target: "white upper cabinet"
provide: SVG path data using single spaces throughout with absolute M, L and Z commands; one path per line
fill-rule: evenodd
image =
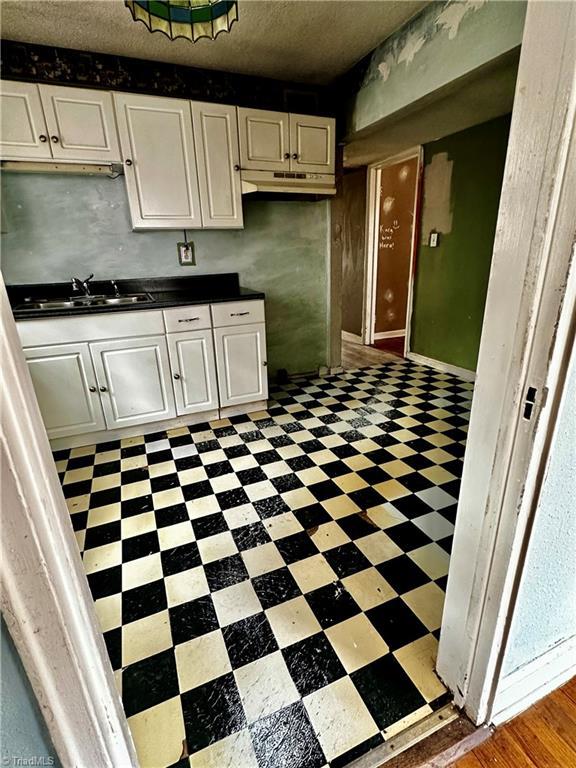
M 199 185 L 201 198 L 202 222 L 204 228 L 239 228 L 243 226 L 242 202 L 238 134 L 237 112 L 236 107 L 209 103 L 192 102 L 193 127 L 197 157 Z
M 290 170 L 290 146 L 289 117 L 287 113 L 254 109 L 238 108 L 238 115 L 240 143 L 241 168 L 255 170 Z
M 88 345 L 89 344 L 63 344 L 25 349 L 24 351 L 42 417 L 49 437 L 56 438 L 87 433 L 104 429 L 105 424 Z
M 335 174 L 335 118 L 290 114 L 290 142 L 291 160 L 290 167 L 291 171 L 330 174 Z
M 81 160 L 96 162 L 119 162 L 120 154 L 111 93 L 103 91 L 40 84 L 39 90 L 49 135 L 52 154 L 55 159 Z
M 168 229 L 201 228 L 202 224 L 195 148 L 194 143 L 190 102 L 186 100 L 140 95 L 115 93 L 114 98 L 120 141 L 125 167 L 126 182 L 133 229 Z
M 0 82 L 0 151 L 1 159 L 10 160 L 50 160 L 52 156 L 48 134 L 37 84 L 30 83 L 4 81 Z

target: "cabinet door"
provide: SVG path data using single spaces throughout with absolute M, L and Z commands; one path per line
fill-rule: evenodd
M 93 343 L 89 345 L 100 390 L 107 428 L 115 428 L 173 418 L 175 411 L 166 343 L 164 335 Z
M 0 82 L 0 151 L 1 159 L 37 160 L 42 159 L 50 160 L 52 157 L 48 134 L 37 85 L 30 83 L 4 81 Z
M 202 220 L 203 228 L 241 228 L 243 224 L 237 116 L 237 111 L 235 107 L 224 105 L 193 102 L 192 108 L 194 135 L 198 164 L 199 185 L 201 198 Z
M 253 402 L 266 399 L 268 395 L 265 324 L 258 324 L 219 328 L 214 329 L 220 403 L 222 407 Z
M 133 229 L 169 229 L 200 228 L 202 224 L 195 152 L 190 104 L 187 100 L 129 94 L 114 94 L 114 98 L 120 141 L 125 167 L 125 175 Z
M 290 114 L 290 133 L 291 171 L 332 174 L 335 172 L 335 120 L 332 118 L 313 116 Z
M 213 410 L 218 408 L 218 398 L 215 361 L 212 334 L 211 330 L 205 330 L 171 334 L 167 336 L 177 415 Z
M 289 124 L 289 113 L 252 109 L 238 108 L 238 121 L 239 125 L 241 169 L 266 170 L 290 170 Z
M 82 160 L 89 162 L 119 162 L 120 154 L 113 108 L 112 96 L 109 92 L 60 86 L 38 85 L 51 143 L 53 157 L 57 159 Z
M 105 429 L 105 425 L 93 367 L 87 344 L 64 344 L 52 346 L 25 348 L 24 352 L 30 372 L 43 420 L 49 437 L 54 438 L 87 433 Z

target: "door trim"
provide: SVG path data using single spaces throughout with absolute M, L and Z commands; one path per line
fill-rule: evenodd
M 363 301 L 364 311 L 362 335 L 364 344 L 372 345 L 378 336 L 374 331 L 375 323 L 378 251 L 379 219 L 379 210 L 381 169 L 412 158 L 418 158 L 418 166 L 414 202 L 415 221 L 412 231 L 408 293 L 406 310 L 405 339 L 404 349 L 405 353 L 409 350 L 410 329 L 413 299 L 413 284 L 414 280 L 416 251 L 419 233 L 419 220 L 423 158 L 423 146 L 417 146 L 403 152 L 369 165 L 367 176 L 366 235 L 365 244 L 364 293 Z
M 0 569 L 2 580 L 1 602 L 3 615 L 43 715 L 56 751 L 63 766 L 91 765 L 95 768 L 109 768 L 113 766 L 138 767 L 137 758 L 88 586 L 70 519 L 3 282 L 0 276 L 1 327 L 0 344 L 4 385 L 0 440 L 3 470 L 3 506 Z
M 576 288 L 569 271 L 574 255 L 574 217 L 576 189 L 571 181 L 576 163 L 576 7 L 570 3 L 558 3 L 553 14 L 541 3 L 528 4 L 481 343 L 476 383 L 438 655 L 438 672 L 455 696 L 455 701 L 477 723 L 489 721 L 498 709 L 497 688 L 548 451 L 565 378 L 567 353 L 571 346 L 575 322 Z M 529 422 L 522 418 L 524 397 L 528 384 L 547 396 Z

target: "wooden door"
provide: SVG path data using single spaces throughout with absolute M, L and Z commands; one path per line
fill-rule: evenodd
M 415 244 L 414 239 L 415 234 L 417 199 L 419 184 L 419 157 L 415 156 L 408 159 L 382 167 L 380 171 L 380 184 L 377 205 L 378 225 L 376 251 L 376 285 L 374 331 L 377 340 L 380 334 L 403 336 L 406 330 L 410 286 L 412 277 L 411 266 Z
M 170 377 L 170 370 L 165 336 L 150 336 L 146 337 L 91 343 L 90 349 L 95 369 L 107 426 L 111 429 L 173 418 L 175 414 L 174 400 Z
M 52 156 L 47 129 L 37 84 L 2 80 L 0 84 L 0 157 L 6 160 L 14 159 L 19 160 L 50 160 Z
M 121 159 L 111 94 L 104 91 L 58 86 L 38 85 L 48 130 L 53 157 L 57 159 L 82 160 L 89 162 L 117 162 Z
M 238 108 L 238 120 L 239 128 L 241 165 L 242 169 L 290 171 L 290 142 L 289 113 L 252 109 Z
M 25 355 L 43 420 L 49 437 L 56 438 L 82 434 L 105 429 L 105 424 L 99 395 L 96 385 L 96 378 L 87 344 L 63 344 L 58 345 L 23 349 Z
M 222 407 L 259 401 L 267 398 L 268 392 L 265 327 L 263 322 L 257 324 L 218 328 L 213 330 L 215 343 L 220 401 Z
M 133 229 L 169 229 L 200 228 L 202 223 L 195 148 L 194 144 L 190 103 L 186 100 L 140 95 L 115 93 L 114 98 L 120 141 L 125 168 L 125 175 Z
M 290 114 L 290 171 L 300 172 L 335 174 L 335 118 Z
M 236 107 L 216 104 L 192 102 L 192 110 L 195 144 L 197 153 L 199 185 L 202 211 L 202 223 L 204 228 L 242 228 L 243 220 L 237 112 Z
M 213 339 L 211 330 L 203 330 L 169 334 L 167 338 L 177 415 L 213 410 L 218 408 L 218 394 Z

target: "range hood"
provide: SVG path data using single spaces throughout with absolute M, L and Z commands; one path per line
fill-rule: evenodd
M 334 174 L 307 173 L 283 171 L 273 171 L 241 170 L 242 195 L 258 192 L 321 195 L 332 195 L 336 194 L 335 178 Z

